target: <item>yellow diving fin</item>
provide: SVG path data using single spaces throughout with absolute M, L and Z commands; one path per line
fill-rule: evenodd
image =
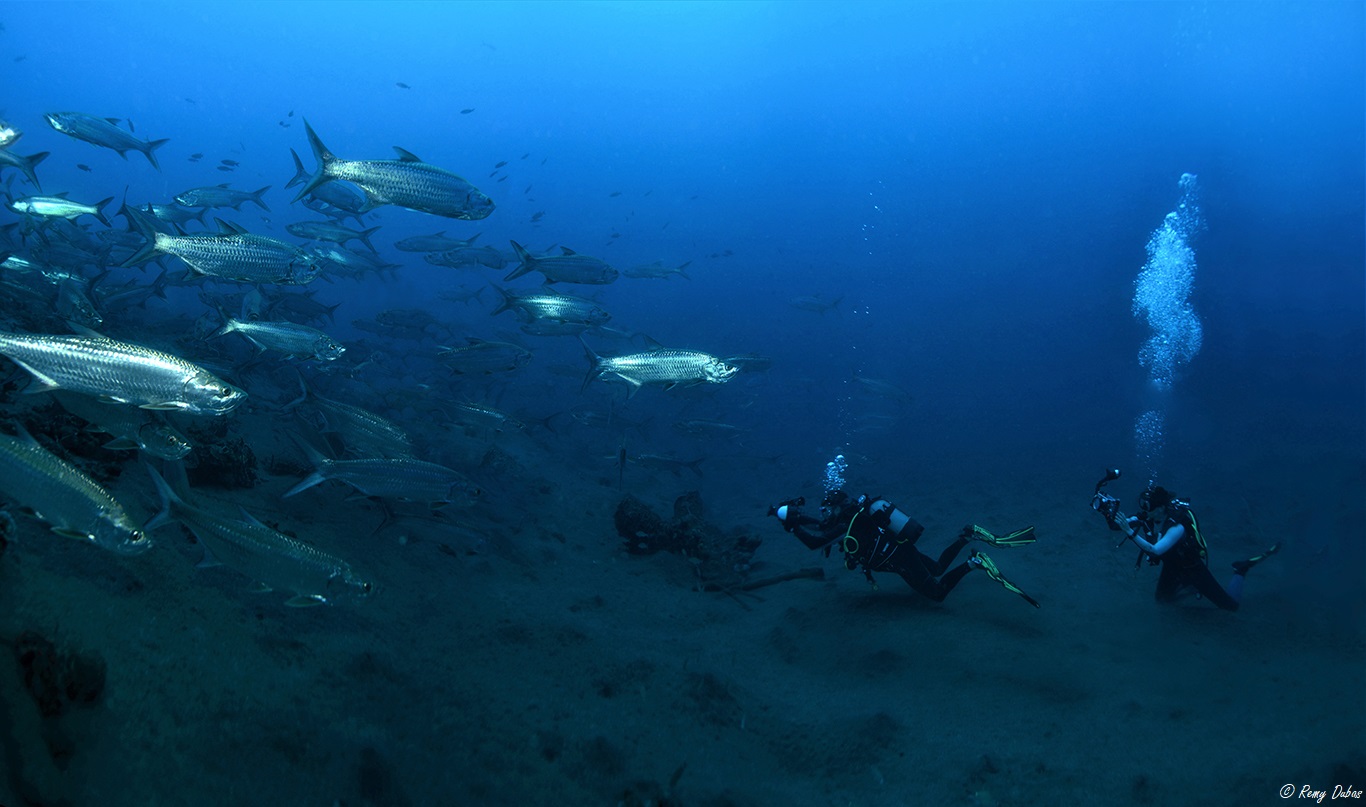
M 1040 604 L 1004 577 L 991 559 L 983 553 L 978 552 L 974 550 L 969 562 L 981 569 L 991 578 L 1008 590 L 1017 594 L 1034 607 L 1039 608 Z

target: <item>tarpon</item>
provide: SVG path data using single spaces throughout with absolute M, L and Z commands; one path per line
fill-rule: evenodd
M 358 186 L 366 195 L 366 203 L 361 213 L 382 205 L 389 204 L 444 217 L 469 220 L 485 219 L 495 209 L 492 200 L 460 176 L 424 162 L 408 151 L 396 147 L 400 160 L 341 160 L 326 148 L 309 124 L 305 121 L 306 132 L 319 166 L 295 198 L 296 203 L 323 184 L 336 180 L 343 180 Z
M 0 332 L 0 352 L 32 374 L 35 381 L 28 391 L 37 392 L 64 389 L 119 403 L 133 404 L 146 409 L 182 411 L 193 414 L 224 415 L 242 402 L 246 395 L 244 391 L 218 378 L 207 370 L 175 356 L 145 347 L 96 335 L 43 335 Z
M 368 597 L 373 591 L 372 584 L 363 579 L 342 559 L 267 526 L 243 511 L 241 519 L 227 518 L 185 502 L 162 477 L 149 467 L 149 472 L 161 498 L 162 510 L 146 525 L 149 531 L 174 519 L 190 528 L 205 549 L 206 556 L 236 570 L 269 588 L 291 591 L 295 593 L 285 604 L 292 607 L 304 607 Z
M 691 350 L 661 349 L 614 357 L 600 357 L 584 344 L 592 366 L 583 384 L 583 389 L 594 380 L 616 378 L 626 382 L 629 386 L 628 397 L 633 395 L 641 386 L 649 384 L 660 385 L 667 389 L 704 383 L 718 384 L 726 382 L 738 372 L 737 368 L 710 354 Z
M 25 432 L 16 437 L 0 433 L 0 491 L 37 514 L 58 534 L 91 543 L 124 555 L 139 554 L 150 547 L 151 543 L 113 496 L 84 472 L 45 449 Z
M 160 170 L 154 152 L 169 140 L 144 141 L 118 126 L 119 118 L 101 118 L 77 112 L 46 113 L 45 119 L 55 130 L 72 137 L 95 145 L 116 150 L 125 160 L 128 149 L 142 152 L 156 170 Z

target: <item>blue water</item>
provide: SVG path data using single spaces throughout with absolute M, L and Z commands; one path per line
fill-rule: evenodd
M 500 524 L 521 548 L 448 590 L 357 537 L 343 546 L 385 574 L 390 603 L 357 620 L 279 607 L 216 603 L 208 612 L 265 609 L 265 630 L 280 642 L 344 635 L 350 653 L 424 609 L 422 631 L 375 652 L 400 673 L 339 673 L 326 690 L 389 728 L 339 728 L 335 766 L 301 752 L 271 770 L 294 803 L 536 803 L 562 785 L 567 803 L 614 803 L 639 779 L 663 783 L 686 756 L 680 803 L 788 804 L 787 781 L 811 803 L 915 804 L 914 777 L 928 777 L 931 802 L 1034 803 L 1084 791 L 1125 803 L 1192 801 L 1229 759 L 1211 750 L 1150 780 L 1115 774 L 1124 792 L 1067 778 L 1068 759 L 1086 760 L 1085 732 L 1060 729 L 1043 773 L 1014 733 L 981 721 L 950 751 L 1013 772 L 1015 791 L 976 769 L 940 775 L 932 752 L 840 778 L 817 765 L 769 766 L 817 738 L 755 722 L 752 748 L 707 722 L 675 760 L 643 737 L 697 704 L 658 694 L 576 730 L 555 713 L 623 663 L 603 647 L 638 647 L 675 626 L 559 609 L 549 618 L 528 600 L 612 595 L 642 573 L 613 553 L 618 450 L 704 460 L 702 476 L 628 465 L 621 486 L 667 513 L 674 496 L 699 488 L 717 525 L 760 533 L 770 568 L 818 564 L 762 518 L 767 505 L 798 493 L 818 497 L 826 461 L 845 454 L 850 486 L 895 498 L 948 538 L 963 521 L 1035 522 L 1052 543 L 1009 560 L 1070 621 L 1032 629 L 996 591 L 960 611 L 1010 610 L 1010 623 L 972 622 L 973 637 L 1029 659 L 1023 680 L 1051 680 L 1049 659 L 1080 651 L 1063 639 L 1139 622 L 1164 626 L 1105 656 L 1179 665 L 1189 662 L 1165 637 L 1237 636 L 1213 652 L 1253 671 L 1306 633 L 1344 653 L 1318 668 L 1276 667 L 1276 680 L 1305 682 L 1284 714 L 1344 695 L 1354 708 L 1297 756 L 1243 758 L 1237 792 L 1254 801 L 1300 776 L 1327 784 L 1366 768 L 1361 680 L 1366 451 L 1366 16 L 1360 3 L 272 3 L 8 3 L 0 11 L 1 117 L 24 131 L 15 153 L 51 152 L 37 170 L 45 192 L 142 204 L 221 182 L 265 193 L 269 208 L 215 213 L 252 231 L 291 240 L 284 225 L 320 217 L 293 204 L 291 147 L 314 170 L 303 119 L 340 158 L 389 159 L 396 145 L 470 180 L 497 204 L 489 219 L 465 223 L 386 205 L 365 218 L 394 274 L 311 286 L 338 314 L 328 331 L 353 347 L 348 362 L 379 344 L 394 364 L 347 382 L 318 381 L 334 397 L 377 408 L 386 389 L 494 403 L 529 424 L 525 433 L 469 446 L 410 407 L 386 410 L 421 434 L 430 457 L 455 464 L 497 445 L 521 461 L 521 475 L 489 480 L 481 524 Z M 539 251 L 563 245 L 618 267 L 689 262 L 689 279 L 620 279 L 608 286 L 558 287 L 597 299 L 618 327 L 672 347 L 772 358 L 772 366 L 716 387 L 623 394 L 618 384 L 579 385 L 588 363 L 576 339 L 520 335 L 510 314 L 491 319 L 492 289 L 471 306 L 437 300 L 437 292 L 503 282 L 504 271 L 437 268 L 392 243 L 438 230 L 507 251 L 510 238 Z M 1112 465 L 1127 472 L 1113 487 L 1129 501 L 1151 477 L 1205 506 L 1221 580 L 1228 561 L 1284 539 L 1285 552 L 1250 578 L 1242 614 L 1175 626 L 1150 600 L 1152 574 L 1136 573 L 1086 506 L 1095 477 Z M 781 587 L 748 612 L 709 602 L 723 646 L 758 637 L 754 664 L 721 674 L 734 695 L 752 680 L 784 680 L 759 711 L 774 715 L 844 677 L 818 664 L 761 672 L 772 638 L 790 630 L 834 655 L 849 631 L 891 636 L 960 618 L 958 612 L 866 610 L 862 579 L 827 561 L 847 617 L 818 618 L 832 589 Z M 351 324 L 390 309 L 424 308 L 462 336 L 520 341 L 536 356 L 510 379 L 431 378 L 396 357 L 436 346 L 378 342 Z M 1200 337 L 1158 371 L 1143 348 L 1160 329 L 1134 312 L 1149 241 L 1183 199 L 1182 175 L 1195 175 L 1202 226 L 1184 229 L 1172 311 L 1195 319 Z M 138 138 L 170 138 L 153 167 L 52 131 L 42 114 L 72 110 L 132 121 Z M 602 643 L 494 696 L 495 658 L 555 659 L 563 639 L 535 632 L 558 619 Z M 1079 671 L 1074 687 L 1102 686 L 1085 705 L 1014 699 L 1029 725 L 1065 708 L 1098 722 L 1142 717 L 1102 685 L 1104 664 Z M 966 703 L 936 711 L 884 705 L 898 729 L 883 746 L 935 743 L 932 727 L 983 719 Z M 412 704 L 447 697 L 418 672 L 468 653 L 456 715 L 427 727 Z M 10 590 L 27 624 L 50 627 L 81 610 L 82 578 L 58 574 L 69 600 Z M 1199 731 L 1227 740 L 1252 703 L 1234 709 L 1138 731 L 1155 745 Z M 241 434 L 288 454 L 289 440 L 265 424 L 288 390 L 267 384 Z M 490 623 L 535 626 L 503 656 L 460 613 L 467 609 Z M 146 334 L 182 311 L 194 319 L 208 310 L 189 289 L 147 308 Z M 630 597 L 666 592 L 646 613 L 688 613 L 679 578 L 663 576 Z M 184 786 L 229 747 L 190 731 Z M 859 690 L 875 705 L 888 681 L 948 676 L 915 660 Z M 565 413 L 591 408 L 646 426 L 568 427 Z M 119 777 L 91 764 L 67 793 L 76 803 Z M 731 424 L 739 437 L 687 436 L 671 424 L 695 418 Z M 426 778 L 420 771 L 464 754 L 480 771 Z M 514 737 L 488 759 L 471 750 L 500 724 Z M 170 785 L 125 789 L 131 804 L 169 799 Z M 841 302 L 823 314 L 791 304 L 810 295 Z M 127 490 L 150 513 L 156 501 L 142 478 Z M 140 324 L 122 320 L 111 335 L 136 342 Z M 951 624 L 925 635 L 917 641 L 955 642 Z M 1287 642 L 1261 654 L 1259 629 Z M 715 741 L 738 769 L 706 759 Z M 723 653 L 684 655 L 701 671 Z M 281 749 L 303 740 L 263 727 Z M 540 574 L 542 595 L 512 593 Z M 7 168 L 12 195 L 34 192 Z M 572 757 L 593 774 L 561 774 Z M 164 638 L 163 656 L 193 653 Z M 588 334 L 599 353 L 619 347 Z

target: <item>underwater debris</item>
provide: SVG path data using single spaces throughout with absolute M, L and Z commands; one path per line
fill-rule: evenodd
M 195 487 L 208 486 L 226 489 L 244 489 L 254 487 L 259 479 L 256 471 L 257 461 L 254 453 L 243 438 L 226 438 L 225 430 L 210 426 L 203 428 L 190 427 L 188 433 L 198 449 L 195 454 L 197 462 L 195 466 L 187 469 L 187 477 Z
M 692 491 L 675 499 L 673 520 L 667 523 L 646 504 L 628 493 L 620 502 L 614 515 L 614 523 L 627 551 L 633 554 L 649 555 L 662 551 L 684 555 L 695 564 L 700 588 L 725 590 L 743 585 L 751 567 L 752 557 L 763 539 L 738 529 L 725 533 L 706 520 L 705 507 L 698 492 Z
M 25 631 L 14 643 L 15 657 L 21 668 L 25 686 L 33 697 L 43 717 L 48 718 L 60 716 L 72 705 L 90 705 L 96 702 L 104 691 L 106 679 L 105 662 L 99 656 L 68 650 L 60 650 L 49 640 L 33 631 Z

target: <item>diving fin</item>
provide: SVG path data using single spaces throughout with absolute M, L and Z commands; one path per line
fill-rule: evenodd
M 964 528 L 962 535 L 972 540 L 979 540 L 997 547 L 1013 547 L 1031 544 L 1037 540 L 1032 525 L 1001 536 L 998 536 L 975 524 L 970 524 Z
M 969 561 L 973 565 L 983 570 L 991 578 L 1008 590 L 1014 592 L 1036 608 L 1040 608 L 1040 604 L 1004 577 L 991 559 L 983 553 L 974 550 Z
M 1274 545 L 1262 553 L 1246 560 L 1241 561 L 1237 561 L 1232 564 L 1236 575 L 1245 575 L 1254 566 L 1263 560 L 1279 552 L 1281 545 L 1279 542 Z

